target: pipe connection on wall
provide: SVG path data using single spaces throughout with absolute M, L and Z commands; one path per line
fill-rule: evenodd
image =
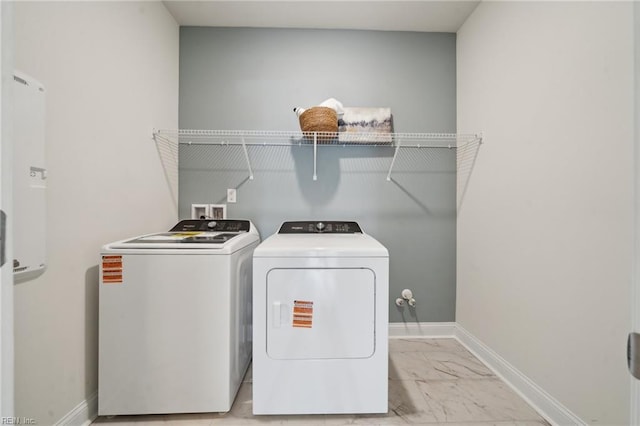
M 411 290 L 409 289 L 404 289 L 401 293 L 402 297 L 396 298 L 395 302 L 398 307 L 402 307 L 406 304 L 405 303 L 409 305 L 411 307 L 415 307 L 416 303 L 416 301 Z

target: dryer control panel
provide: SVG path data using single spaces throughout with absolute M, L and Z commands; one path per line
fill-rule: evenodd
M 280 234 L 314 234 L 318 233 L 341 234 L 348 234 L 363 233 L 360 227 L 356 222 L 350 221 L 294 221 L 290 222 L 284 222 L 278 232 Z

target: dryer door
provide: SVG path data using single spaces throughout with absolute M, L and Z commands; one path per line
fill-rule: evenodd
M 273 359 L 324 359 L 369 358 L 375 351 L 375 274 L 371 269 L 357 268 L 334 269 L 328 268 L 301 268 L 299 269 L 272 269 L 267 276 L 267 355 Z

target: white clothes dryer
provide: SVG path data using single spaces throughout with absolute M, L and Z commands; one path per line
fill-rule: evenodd
M 102 250 L 100 270 L 99 306 L 98 415 L 107 415 L 218 412 L 229 411 L 251 360 L 252 330 L 251 313 L 252 254 L 260 239 L 258 232 L 249 220 L 182 220 L 168 232 L 146 235 L 105 245 Z
M 364 233 L 356 222 L 285 222 L 277 233 L 267 239 L 254 250 L 253 307 L 253 414 L 317 414 L 386 413 L 388 409 L 388 283 L 389 258 L 388 250 L 374 238 Z

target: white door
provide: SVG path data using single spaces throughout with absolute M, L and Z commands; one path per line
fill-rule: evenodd
M 375 351 L 375 275 L 371 269 L 352 268 L 341 269 L 321 268 L 301 268 L 297 269 L 272 269 L 267 276 L 267 355 L 273 359 L 329 359 L 366 358 L 372 356 Z
M 0 2 L 0 35 L 1 69 L 2 83 L 0 87 L 0 97 L 1 101 L 0 110 L 0 208 L 5 214 L 4 229 L 1 233 L 2 243 L 2 264 L 0 268 L 0 358 L 0 418 L 9 419 L 14 415 L 13 364 L 13 274 L 11 230 L 12 214 L 12 180 L 11 107 L 11 87 L 13 83 L 13 64 L 12 57 L 13 51 L 12 4 L 8 2 Z
M 632 306 L 632 332 L 636 333 L 640 333 L 640 116 L 640 43 L 640 3 L 634 1 L 635 73 L 635 137 L 635 237 L 634 270 L 632 297 L 633 297 Z M 630 420 L 632 425 L 640 425 L 640 379 L 632 379 L 631 390 L 631 416 Z

